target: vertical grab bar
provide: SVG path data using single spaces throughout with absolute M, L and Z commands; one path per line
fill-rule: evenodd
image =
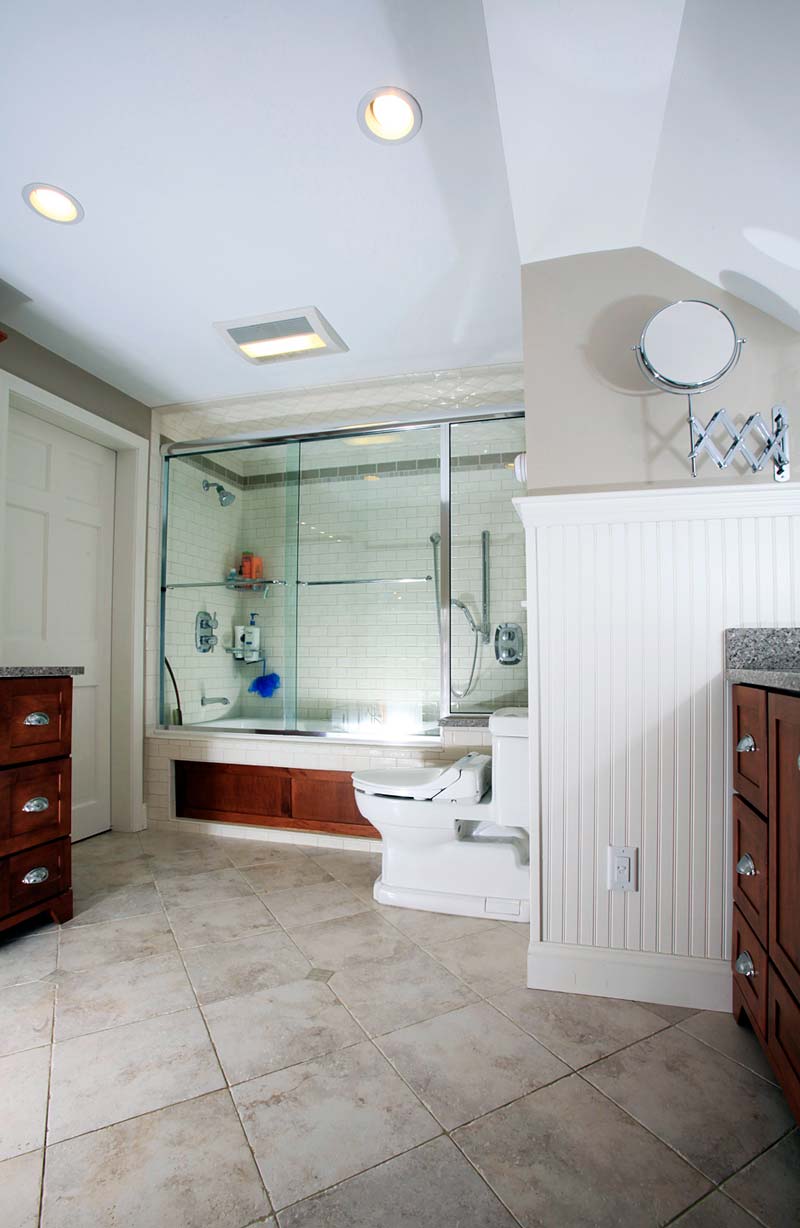
M 483 644 L 487 644 L 490 639 L 490 583 L 489 566 L 490 544 L 490 530 L 483 530 L 481 535 L 482 557 L 482 619 L 481 632 Z

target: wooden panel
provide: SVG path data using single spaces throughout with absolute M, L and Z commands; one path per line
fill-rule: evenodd
M 769 953 L 787 986 L 800 999 L 800 696 L 769 693 L 770 781 L 769 830 Z
M 29 762 L 46 758 L 64 757 L 70 754 L 72 678 L 38 678 L 0 679 L 0 765 Z M 41 713 L 46 720 L 47 724 L 26 724 L 26 718 Z
M 764 689 L 742 685 L 733 685 L 732 690 L 732 728 L 733 784 L 735 789 L 763 814 L 767 813 L 768 803 L 767 705 Z M 738 752 L 737 747 L 743 743 L 748 744 L 748 738 L 754 743 L 755 749 Z
M 176 817 L 331 834 L 380 838 L 378 833 L 358 812 L 355 802 L 351 777 L 349 773 L 185 761 L 175 761 Z
M 70 834 L 71 794 L 71 761 L 66 759 L 0 771 L 0 855 L 8 854 Z M 33 805 L 39 805 L 46 801 L 48 805 L 43 810 L 25 809 Z
M 766 1035 L 767 1023 L 767 955 L 753 931 L 736 908 L 734 907 L 732 949 L 733 981 L 747 1006 L 750 1013 L 762 1035 Z M 736 961 L 743 953 L 750 954 L 754 967 L 754 974 L 749 977 L 736 971 Z
M 770 966 L 769 977 L 769 1036 L 767 1050 L 770 1061 L 779 1079 L 783 1091 L 796 1119 L 800 1122 L 800 1006 L 789 992 L 774 968 Z
M 768 848 L 768 827 L 766 822 L 738 796 L 733 797 L 733 869 L 734 901 L 765 948 L 768 942 L 768 891 L 769 871 Z M 748 855 L 753 859 L 756 874 L 748 875 L 737 873 L 737 862 Z
M 69 839 L 63 839 L 15 854 L 7 859 L 9 887 L 9 908 L 11 912 L 28 908 L 65 891 L 70 887 L 71 850 Z M 26 875 L 39 870 L 47 872 L 44 881 L 29 883 L 24 881 Z

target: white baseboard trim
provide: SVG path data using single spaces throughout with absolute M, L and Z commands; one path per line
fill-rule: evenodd
M 532 988 L 730 1012 L 732 979 L 728 961 L 550 943 L 531 943 L 528 954 L 528 986 Z

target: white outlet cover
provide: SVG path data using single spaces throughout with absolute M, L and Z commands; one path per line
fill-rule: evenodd
M 638 848 L 634 846 L 609 846 L 608 852 L 607 884 L 609 890 L 618 891 L 634 892 L 638 891 Z

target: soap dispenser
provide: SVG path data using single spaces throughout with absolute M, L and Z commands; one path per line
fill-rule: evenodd
M 257 612 L 251 612 L 249 616 L 250 620 L 248 625 L 244 628 L 244 640 L 243 644 L 245 652 L 245 658 L 251 661 L 257 659 L 260 649 L 260 630 L 256 623 Z

